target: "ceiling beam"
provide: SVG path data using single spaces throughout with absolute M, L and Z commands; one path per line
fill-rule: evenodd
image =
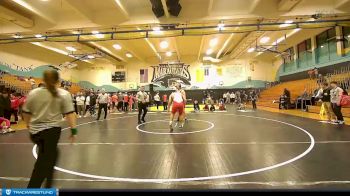
M 216 56 L 217 60 L 221 55 L 225 49 L 231 41 L 234 35 L 234 33 L 233 33 L 231 34 L 230 34 L 229 38 L 225 41 L 223 45 L 217 54 Z
M 347 8 L 350 4 L 350 0 L 336 0 L 335 3 L 335 8 L 339 9 L 340 8 L 347 6 Z
M 170 18 L 170 16 L 166 2 L 166 0 L 161 0 L 162 5 L 163 7 L 164 13 L 166 17 L 166 18 Z
M 208 17 L 210 15 L 211 15 L 212 10 L 213 6 L 214 0 L 209 0 L 207 12 Z
M 69 57 L 73 59 L 76 59 L 77 61 L 81 61 L 92 64 L 92 62 L 90 61 L 81 59 L 72 55 L 67 52 L 57 48 L 46 45 L 44 41 L 44 43 L 40 42 L 29 42 L 32 44 L 55 52 Z
M 141 57 L 135 52 L 129 48 L 125 45 L 120 43 L 118 43 L 119 45 L 134 56 L 138 59 L 143 62 L 146 62 L 144 61 L 146 60 Z
M 90 42 L 86 43 L 82 43 L 84 44 L 91 47 L 91 48 L 100 50 L 101 51 L 114 59 L 119 62 L 121 61 L 126 62 L 125 58 L 124 58 L 120 56 L 115 54 L 111 51 L 105 47 L 100 45 L 100 44 L 93 42 Z
M 116 3 L 118 8 L 126 19 L 129 19 L 130 17 L 130 15 L 127 10 L 121 2 L 120 0 L 115 0 Z
M 57 21 L 54 17 L 53 13 L 45 11 L 45 12 L 40 8 L 38 7 L 40 6 L 32 5 L 35 3 L 27 3 L 26 1 L 22 0 L 11 0 L 15 3 L 23 7 L 36 15 L 37 15 L 48 22 L 52 24 L 58 23 L 57 22 Z M 47 14 L 50 13 L 52 14 Z
M 146 41 L 147 44 L 159 59 L 161 60 L 161 56 L 160 55 L 157 51 L 153 44 L 150 42 L 148 38 L 145 38 L 142 40 Z M 138 27 L 135 29 L 140 30 L 142 29 Z
M 287 12 L 292 10 L 297 4 L 301 2 L 301 0 L 281 0 L 278 5 L 278 11 L 282 11 Z
M 67 4 L 68 4 L 74 9 L 78 12 L 80 13 L 88 19 L 93 22 L 94 20 L 94 18 L 92 10 L 88 9 L 84 4 L 84 0 L 65 0 Z
M 160 55 L 157 51 L 153 44 L 150 42 L 148 38 L 146 38 L 144 39 L 151 49 L 156 55 L 161 61 L 161 56 Z
M 256 9 L 257 9 L 262 0 L 253 0 L 253 2 L 251 4 L 250 9 L 250 13 L 254 12 L 255 10 Z
M 202 36 L 200 45 L 198 55 L 198 61 L 202 61 L 200 59 L 202 53 L 202 49 L 204 44 L 204 36 Z
M 172 39 L 174 43 L 174 45 L 177 55 L 179 62 L 181 58 L 181 55 L 178 49 L 177 42 L 177 41 L 176 37 L 173 37 Z
M 0 7 L 0 19 L 3 19 L 15 24 L 22 27 L 26 28 L 30 28 L 34 26 L 34 21 L 31 19 L 23 16 L 5 7 L 1 6 Z

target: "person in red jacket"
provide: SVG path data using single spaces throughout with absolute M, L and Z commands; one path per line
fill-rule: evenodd
M 5 118 L 1 117 L 0 118 L 0 133 L 5 133 L 14 132 L 14 130 L 10 128 L 11 125 L 9 120 Z
M 11 115 L 13 114 L 15 119 L 15 123 L 19 122 L 18 121 L 18 112 L 20 104 L 20 100 L 19 97 L 15 96 L 14 93 L 12 93 L 10 98 L 11 102 Z
M 19 111 L 18 112 L 19 116 L 22 116 L 22 108 L 26 100 L 26 96 L 21 95 L 19 99 L 19 103 L 20 101 L 19 106 Z
M 133 109 L 134 102 L 134 98 L 133 94 L 130 94 L 129 99 L 128 106 L 129 104 L 129 111 L 131 112 Z
M 164 111 L 167 111 L 168 99 L 168 98 L 167 94 L 164 94 L 163 97 L 163 105 Z
M 123 99 L 124 109 L 123 107 L 124 112 L 127 112 L 128 110 L 129 101 L 129 97 L 127 93 L 125 93 Z

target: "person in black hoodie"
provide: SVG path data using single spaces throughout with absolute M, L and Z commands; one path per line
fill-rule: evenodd
M 92 116 L 95 116 L 95 108 L 97 97 L 98 95 L 92 92 L 90 94 L 90 109 L 89 111 Z
M 4 102 L 3 104 L 4 101 L 3 96 L 1 90 L 0 92 L 0 117 L 4 117 Z
M 2 107 L 3 114 L 4 118 L 8 119 L 9 121 L 11 117 L 11 102 L 10 97 L 8 92 L 4 91 L 2 94 L 1 102 L 0 104 Z
M 333 111 L 331 102 L 330 101 L 331 96 L 330 94 L 331 88 L 327 82 L 324 82 L 322 85 L 321 89 L 320 89 L 315 97 L 317 100 L 317 98 L 321 100 L 322 102 L 322 107 L 324 108 L 324 112 L 325 112 L 327 116 L 328 122 L 332 122 L 331 121 L 336 119 L 335 115 Z

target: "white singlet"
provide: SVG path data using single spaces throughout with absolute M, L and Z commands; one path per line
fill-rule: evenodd
M 174 102 L 180 103 L 184 102 L 183 101 L 182 93 L 179 91 L 177 91 L 173 93 Z

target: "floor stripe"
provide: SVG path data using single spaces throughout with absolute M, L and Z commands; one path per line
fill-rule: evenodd
M 215 185 L 260 185 L 277 187 L 282 186 L 308 186 L 321 185 L 321 184 L 325 185 L 346 184 L 350 184 L 350 181 L 320 181 L 302 182 L 294 181 L 272 182 L 266 182 L 260 181 L 262 182 L 250 181 L 231 181 L 233 182 L 227 181 L 207 182 L 197 182 L 194 181 L 190 182 L 178 182 L 181 183 L 193 185 L 197 184 L 200 185 L 206 184 Z M 74 179 L 65 178 L 61 179 L 54 179 L 54 181 L 64 181 L 83 182 L 116 182 L 114 181 L 109 180 L 91 179 Z M 31 178 L 23 177 L 0 177 L 1 180 L 20 181 L 28 182 Z
M 131 143 L 133 142 L 127 143 L 111 143 L 107 142 L 101 143 L 73 143 L 75 144 L 67 143 L 59 143 L 59 145 L 132 145 L 139 146 L 143 145 L 147 146 L 147 145 L 151 146 L 156 145 L 274 145 L 295 144 L 310 144 L 310 142 L 305 142 L 301 141 L 299 142 L 211 142 L 207 143 L 203 142 L 193 143 L 168 143 L 164 142 L 154 143 Z M 350 141 L 319 141 L 314 143 L 319 144 L 337 144 L 337 143 L 341 144 L 345 144 L 350 143 Z M 0 145 L 35 145 L 32 143 L 0 143 Z

